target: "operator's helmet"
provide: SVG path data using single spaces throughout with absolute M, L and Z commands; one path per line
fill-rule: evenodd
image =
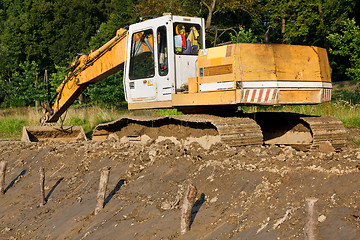
M 182 24 L 178 24 L 175 29 L 175 31 L 177 35 L 181 34 L 185 34 L 185 26 Z

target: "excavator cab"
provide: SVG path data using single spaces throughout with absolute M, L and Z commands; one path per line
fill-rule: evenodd
M 204 20 L 200 18 L 166 15 L 161 17 L 138 23 L 130 26 L 128 31 L 127 54 L 124 75 L 125 96 L 128 103 L 129 109 L 143 109 L 156 107 L 157 108 L 167 108 L 172 107 L 171 102 L 171 95 L 179 92 L 188 91 L 188 79 L 195 77 L 195 67 L 198 56 L 199 49 L 204 48 L 205 44 Z

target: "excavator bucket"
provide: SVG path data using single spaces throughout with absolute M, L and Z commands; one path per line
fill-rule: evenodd
M 65 126 L 61 127 L 55 126 L 24 126 L 23 129 L 21 141 L 26 142 L 52 141 L 65 142 L 69 142 L 79 140 L 87 140 L 86 136 L 82 127 L 80 126 Z

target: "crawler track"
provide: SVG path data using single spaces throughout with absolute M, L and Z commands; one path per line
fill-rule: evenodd
M 254 145 L 262 145 L 263 141 L 263 137 L 260 126 L 253 120 L 249 118 L 228 117 L 224 118 L 215 116 L 207 115 L 180 115 L 176 116 L 170 116 L 176 119 L 183 121 L 192 121 L 200 123 L 210 123 L 215 126 L 221 138 L 221 141 L 231 146 Z
M 112 133 L 120 132 L 122 128 L 131 123 L 135 123 L 147 126 L 154 127 L 171 123 L 183 126 L 188 126 L 194 128 L 215 128 L 219 134 L 222 142 L 229 144 L 231 146 L 254 145 L 261 145 L 263 142 L 263 137 L 261 132 L 261 128 L 257 125 L 255 121 L 249 118 L 245 118 L 229 117 L 225 118 L 209 115 L 172 115 L 174 116 L 156 117 L 127 117 L 105 124 L 98 125 L 94 130 L 93 135 L 93 140 L 103 141 Z M 176 137 L 178 133 L 174 132 L 172 136 Z
M 332 144 L 335 149 L 339 150 L 345 147 L 347 139 L 346 134 L 346 130 L 341 121 L 334 117 L 328 116 L 322 117 L 302 117 L 301 119 L 305 121 L 310 127 L 312 133 L 313 139 L 313 143 L 311 149 L 318 148 L 321 143 L 328 141 Z
M 278 114 L 268 113 L 258 115 L 261 120 L 258 119 L 254 120 L 248 117 L 221 117 L 210 115 L 201 114 L 187 115 L 176 115 L 160 117 L 151 117 L 147 116 L 129 117 L 124 118 L 105 124 L 98 125 L 93 132 L 93 139 L 99 141 L 104 141 L 113 133 L 120 135 L 122 130 L 130 124 L 139 124 L 146 128 L 158 128 L 169 125 L 184 126 L 194 130 L 190 130 L 190 135 L 198 129 L 204 130 L 209 129 L 216 130 L 221 142 L 225 143 L 231 146 L 258 145 L 262 145 L 268 137 L 269 130 L 279 136 L 279 143 L 275 140 L 270 144 L 279 144 L 291 145 L 302 150 L 317 149 L 322 142 L 330 142 L 336 150 L 340 150 L 346 146 L 347 137 L 346 136 L 346 131 L 341 121 L 333 117 L 328 116 L 324 117 L 315 117 L 282 113 Z M 126 134 L 133 139 L 140 139 L 141 135 L 143 131 L 126 132 Z M 280 138 L 285 132 L 293 134 L 290 137 L 295 144 L 283 142 L 285 138 Z M 181 134 L 182 128 L 178 128 L 172 131 L 170 136 L 178 139 Z M 308 132 L 308 137 L 306 141 L 300 138 L 304 132 Z M 157 130 L 157 135 L 152 137 L 163 136 L 161 130 Z M 201 133 L 205 135 L 209 132 L 205 131 Z

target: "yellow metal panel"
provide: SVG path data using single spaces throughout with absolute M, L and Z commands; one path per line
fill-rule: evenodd
M 234 81 L 235 79 L 234 73 L 229 73 L 231 74 L 216 75 L 203 77 L 199 77 L 199 81 L 198 79 L 199 84 L 202 83 L 220 82 L 230 81 Z
M 113 46 L 111 50 L 102 55 L 102 57 L 96 61 L 94 63 L 91 67 L 84 70 L 81 74 L 79 78 L 80 80 L 79 84 L 85 83 L 90 81 L 93 83 L 98 81 L 102 79 L 115 73 L 121 69 L 123 69 L 123 64 L 125 60 L 126 43 L 125 39 L 121 41 L 114 46 Z
M 274 56 L 273 52 L 272 45 L 264 44 L 238 44 L 238 53 L 240 56 L 240 61 L 237 67 L 240 71 L 240 77 L 242 77 L 243 81 L 270 80 L 277 80 L 276 76 L 275 72 L 276 72 L 274 60 Z
M 230 57 L 222 58 L 221 61 L 221 65 L 233 64 L 234 62 L 234 58 L 232 54 Z
M 235 90 L 226 90 L 228 91 L 208 92 L 197 93 L 181 94 L 173 94 L 172 97 L 172 102 L 174 107 L 178 106 L 207 105 L 217 105 L 232 104 L 236 104 L 235 94 Z
M 321 81 L 320 73 L 319 58 L 317 51 L 314 47 L 275 44 L 273 45 L 276 68 L 276 74 L 278 80 L 283 80 L 306 81 Z
M 236 103 L 240 103 L 241 102 L 242 94 L 242 90 L 236 89 L 235 92 L 236 99 Z
M 210 61 L 210 66 L 222 65 L 222 58 L 211 58 Z M 201 67 L 200 64 L 199 67 Z
M 330 82 L 330 70 L 326 50 L 321 48 L 315 47 L 277 44 L 256 44 L 240 43 L 231 45 L 218 47 L 207 49 L 207 55 L 199 56 L 199 68 L 212 67 L 235 63 L 234 65 L 236 80 L 249 81 L 326 81 Z
M 320 64 L 321 77 L 322 81 L 331 82 L 331 76 L 330 67 L 328 59 L 328 55 L 327 54 L 326 49 L 320 48 L 315 48 L 318 52 Z
M 156 102 L 148 102 L 134 103 L 130 103 L 128 104 L 128 108 L 129 110 L 144 109 L 163 108 L 171 108 L 172 106 L 172 105 L 171 101 L 158 101 Z
M 189 78 L 188 81 L 188 89 L 189 93 L 194 93 L 198 92 L 198 78 L 196 77 L 194 78 Z
M 321 97 L 320 90 L 280 90 L 279 93 L 279 104 L 286 104 L 305 103 L 321 103 Z
M 221 47 L 216 47 L 207 49 L 208 53 L 206 56 L 208 59 L 216 58 L 220 58 L 228 56 L 227 55 L 227 46 L 219 46 Z
M 207 66 L 211 66 L 211 64 L 210 60 L 208 60 L 206 56 L 202 57 L 199 57 L 198 60 L 198 64 L 199 68 L 202 67 Z

